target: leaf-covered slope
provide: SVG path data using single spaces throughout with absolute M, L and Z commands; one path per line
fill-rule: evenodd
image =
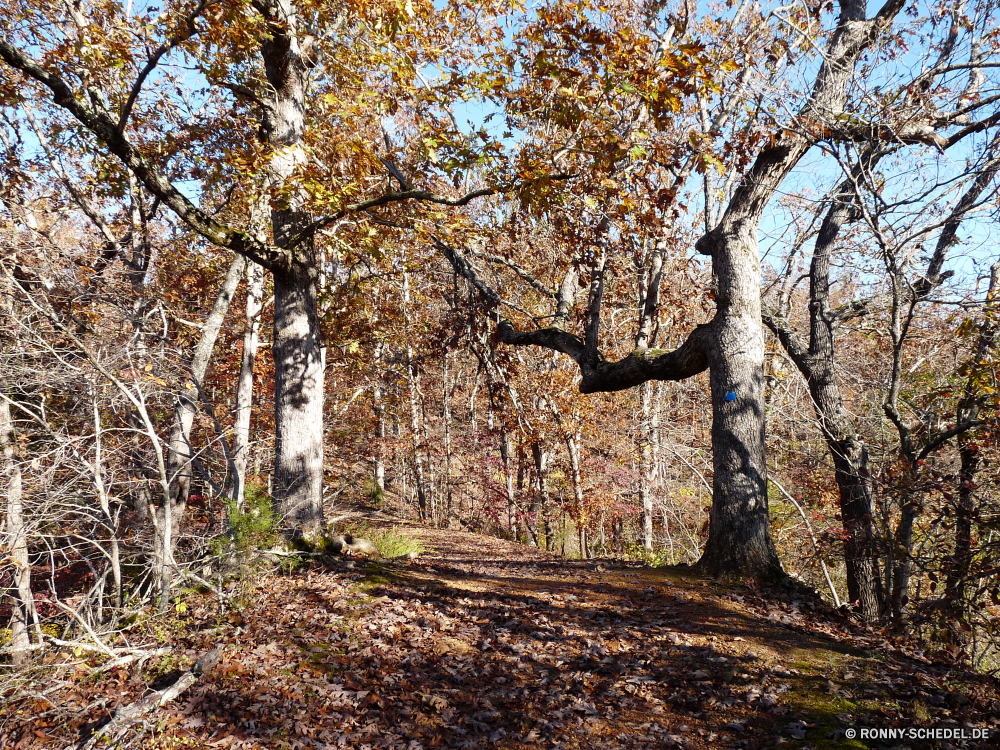
M 850 635 L 804 602 L 781 603 L 688 576 L 604 561 L 568 561 L 508 542 L 451 531 L 418 530 L 433 551 L 412 562 L 338 564 L 256 579 L 243 609 L 220 620 L 214 598 L 192 594 L 185 611 L 144 627 L 173 648 L 173 654 L 137 669 L 134 664 L 97 673 L 73 656 L 47 677 L 55 689 L 22 691 L 2 709 L 0 748 L 62 747 L 78 742 L 115 708 L 128 705 L 172 680 L 218 642 L 224 645 L 222 663 L 179 697 L 119 734 L 119 747 L 337 748 L 526 747 L 553 748 L 803 748 L 879 746 L 844 734 L 851 727 L 1000 726 L 996 684 L 991 680 L 949 670 L 873 636 Z M 905 746 L 940 746 L 906 741 Z

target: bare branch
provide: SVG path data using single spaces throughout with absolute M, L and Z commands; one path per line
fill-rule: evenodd
M 158 47 L 149 58 L 137 77 L 130 91 L 127 99 L 122 109 L 116 128 L 119 133 L 123 133 L 135 103 L 145 81 L 150 74 L 157 66 L 164 55 L 186 41 L 197 35 L 199 31 L 195 25 L 195 21 L 201 14 L 208 4 L 208 0 L 201 0 L 192 12 L 184 21 L 182 31 L 177 35 Z

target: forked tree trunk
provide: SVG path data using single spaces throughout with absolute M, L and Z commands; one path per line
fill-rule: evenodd
M 237 387 L 235 421 L 233 443 L 233 462 L 235 470 L 230 483 L 230 495 L 237 508 L 242 509 L 244 501 L 249 453 L 251 419 L 253 402 L 254 368 L 259 341 L 260 316 L 262 309 L 263 287 L 263 268 L 252 262 L 246 265 L 246 289 L 247 293 L 245 327 L 241 357 L 241 364 Z

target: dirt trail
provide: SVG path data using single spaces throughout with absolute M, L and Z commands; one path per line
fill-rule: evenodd
M 0 711 L 0 747 L 65 747 L 89 724 L 144 695 L 153 677 L 172 666 L 183 667 L 217 642 L 225 645 L 223 665 L 126 737 L 118 747 L 165 748 L 455 748 L 861 748 L 881 745 L 844 736 L 849 727 L 1000 726 L 995 682 L 956 674 L 894 653 L 893 644 L 849 637 L 803 602 L 775 603 L 744 589 L 725 587 L 690 576 L 606 561 L 569 561 L 510 542 L 458 532 L 412 527 L 433 550 L 409 562 L 319 564 L 289 575 L 265 574 L 253 583 L 254 600 L 220 621 L 213 597 L 192 595 L 186 607 L 148 632 L 170 630 L 176 658 L 145 669 L 110 670 L 99 680 L 69 673 L 65 689 L 47 694 L 46 703 L 21 700 Z M 917 742 L 904 747 L 949 747 Z
M 462 667 L 472 674 L 463 687 L 470 704 L 486 702 L 492 705 L 489 741 L 499 747 L 638 747 L 741 748 L 770 747 L 779 739 L 780 729 L 802 717 L 780 701 L 799 673 L 783 664 L 801 661 L 809 651 L 828 652 L 839 659 L 851 650 L 832 640 L 794 632 L 743 611 L 729 590 L 699 579 L 608 561 L 570 561 L 503 540 L 431 529 L 418 531 L 437 552 L 423 556 L 379 591 L 391 598 L 409 600 L 418 591 L 419 600 L 446 614 L 468 648 L 461 656 Z

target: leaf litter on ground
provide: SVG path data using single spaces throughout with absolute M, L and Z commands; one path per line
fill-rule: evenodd
M 46 678 L 61 687 L 45 692 L 20 689 L 0 709 L 0 747 L 20 749 L 69 747 L 119 709 L 144 697 L 155 679 L 187 666 L 218 643 L 225 644 L 222 663 L 183 694 L 131 728 L 118 747 L 165 748 L 427 748 L 776 748 L 849 747 L 842 732 L 851 727 L 1000 726 L 997 681 L 968 673 L 835 615 L 816 600 L 782 600 L 750 588 L 728 586 L 688 574 L 610 560 L 570 561 L 512 542 L 453 531 L 413 527 L 430 552 L 415 560 L 353 566 L 317 564 L 292 574 L 269 573 L 256 579 L 252 602 L 220 622 L 212 596 L 191 595 L 186 610 L 156 624 L 170 633 L 171 656 L 93 674 L 96 664 L 50 655 Z

